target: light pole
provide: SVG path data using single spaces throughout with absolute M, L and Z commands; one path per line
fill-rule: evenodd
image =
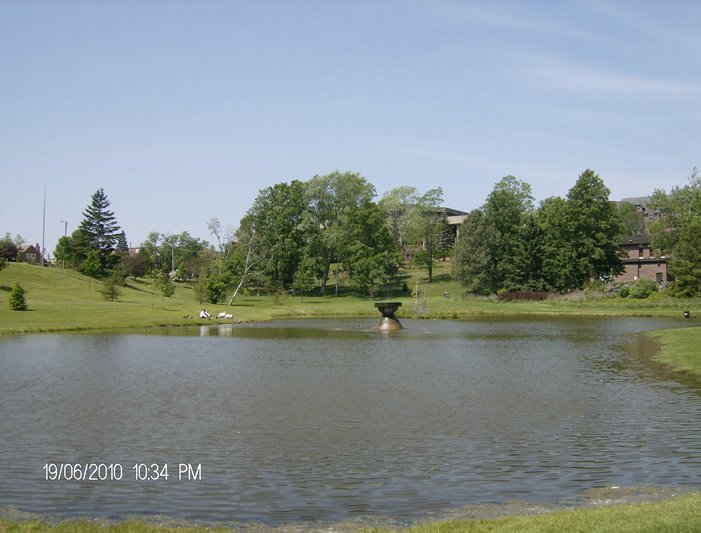
M 64 237 L 68 236 L 67 235 L 67 221 L 65 220 L 61 220 L 61 221 L 64 225 Z M 65 270 L 65 253 L 64 256 L 62 259 L 62 270 Z

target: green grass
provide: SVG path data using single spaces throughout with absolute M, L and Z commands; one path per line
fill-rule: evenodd
M 129 280 L 117 302 L 105 301 L 99 290 L 102 283 L 68 269 L 46 268 L 24 264 L 11 263 L 0 274 L 0 334 L 52 331 L 149 327 L 164 325 L 172 326 L 211 323 L 197 319 L 200 308 L 205 307 L 214 315 L 221 311 L 232 313 L 235 321 L 257 321 L 294 317 L 358 316 L 379 317 L 372 301 L 389 298 L 403 302 L 398 317 L 463 318 L 478 316 L 517 315 L 680 316 L 683 309 L 689 309 L 694 317 L 701 315 L 701 300 L 682 300 L 660 297 L 643 300 L 613 298 L 605 299 L 583 299 L 581 295 L 552 298 L 542 302 L 499 302 L 489 298 L 466 296 L 460 285 L 449 278 L 450 262 L 436 264 L 434 284 L 427 284 L 424 271 L 410 270 L 405 272 L 404 280 L 412 291 L 418 286 L 425 296 L 424 312 L 417 312 L 417 300 L 409 294 L 384 294 L 374 299 L 351 295 L 343 288 L 339 297 L 334 297 L 334 285 L 330 285 L 327 296 L 287 296 L 282 303 L 275 302 L 273 296 L 242 295 L 232 306 L 201 304 L 196 301 L 193 289 L 187 284 L 178 284 L 174 295 L 168 299 L 160 296 L 150 280 Z M 28 311 L 11 311 L 7 302 L 10 291 L 18 280 L 27 292 Z M 187 320 L 184 316 L 196 317 Z
M 701 378 L 701 327 L 688 328 L 668 330 L 664 330 L 647 333 L 648 336 L 658 341 L 660 345 L 660 350 L 653 358 L 678 372 L 687 373 Z
M 518 516 L 495 519 L 456 520 L 432 522 L 417 525 L 408 530 L 412 533 L 433 533 L 458 531 L 471 532 L 571 532 L 575 531 L 582 532 L 692 532 L 701 530 L 701 493 L 675 497 L 668 500 L 644 503 L 550 512 L 535 516 Z
M 316 525 L 308 530 L 321 531 L 341 530 L 346 531 L 406 531 L 412 533 L 472 532 L 560 532 L 564 531 L 593 532 L 693 532 L 701 530 L 701 493 L 695 492 L 656 501 L 632 504 L 622 504 L 546 512 L 536 515 L 481 519 L 439 520 L 419 523 L 406 530 L 363 529 L 347 524 L 340 524 L 336 527 Z M 128 533 L 192 533 L 233 531 L 229 529 L 213 527 L 191 527 L 185 524 L 179 524 L 175 526 L 155 525 L 138 520 L 131 520 L 115 523 L 86 520 L 71 520 L 52 525 L 38 519 L 22 520 L 0 519 L 0 532 L 35 533 L 43 532 L 64 533 L 90 533 L 95 532 Z M 272 531 L 303 531 L 301 524 L 277 528 Z M 251 526 L 248 531 L 271 531 L 271 529 L 263 526 Z

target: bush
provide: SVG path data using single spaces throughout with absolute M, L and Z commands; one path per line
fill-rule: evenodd
M 675 297 L 684 298 L 692 298 L 699 295 L 699 283 L 697 279 L 691 276 L 681 275 L 670 285 L 670 294 Z
M 622 285 L 619 292 L 619 297 L 626 298 L 628 297 L 638 299 L 645 299 L 653 293 L 658 291 L 659 287 L 656 281 L 639 279 L 633 282 Z
M 541 291 L 506 291 L 498 294 L 497 299 L 499 301 L 513 301 L 517 300 L 532 301 L 542 301 L 548 298 L 549 293 Z
M 18 282 L 16 283 L 9 296 L 8 301 L 9 305 L 12 310 L 19 311 L 23 311 L 27 309 L 27 306 L 25 296 L 25 291 Z

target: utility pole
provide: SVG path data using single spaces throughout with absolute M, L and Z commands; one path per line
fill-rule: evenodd
M 44 188 L 43 211 L 42 235 L 41 258 L 41 265 L 43 268 L 45 263 L 44 259 L 45 251 L 44 252 L 45 244 L 45 233 L 46 211 L 46 185 Z
M 67 237 L 67 220 L 61 220 L 61 221 L 64 225 L 64 237 Z M 62 270 L 65 270 L 65 256 L 62 260 Z

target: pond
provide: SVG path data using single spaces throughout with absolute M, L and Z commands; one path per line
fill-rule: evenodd
M 701 388 L 658 373 L 642 357 L 625 350 L 641 331 L 684 325 L 678 319 L 575 318 L 438 321 L 403 320 L 406 330 L 392 335 L 373 331 L 376 320 L 312 320 L 122 333 L 17 336 L 0 339 L 0 509 L 12 508 L 54 517 L 160 515 L 203 521 L 283 523 L 350 520 L 362 516 L 388 516 L 406 520 L 473 503 L 500 503 L 514 499 L 538 502 L 563 502 L 596 487 L 646 485 L 678 487 L 701 486 Z

